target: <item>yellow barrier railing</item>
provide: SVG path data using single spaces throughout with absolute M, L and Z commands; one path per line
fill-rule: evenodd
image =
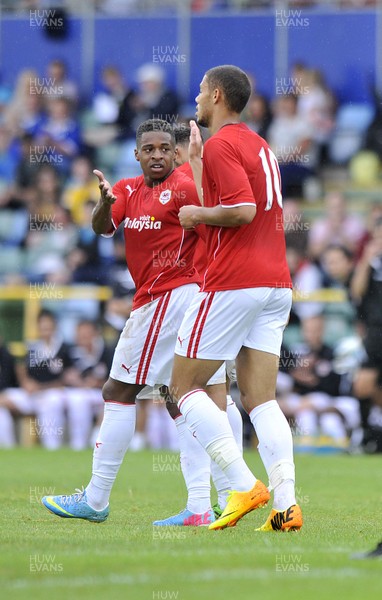
M 9 286 L 0 288 L 0 301 L 24 301 L 23 335 L 24 339 L 35 339 L 37 335 L 37 316 L 41 308 L 41 303 L 45 300 L 65 300 L 72 299 L 81 301 L 92 299 L 100 301 L 106 301 L 112 297 L 112 289 L 106 286 L 58 286 L 54 284 L 41 283 L 19 286 Z M 14 342 L 12 345 L 12 349 L 16 354 L 20 354 L 22 343 Z
M 79 301 L 93 299 L 100 301 L 106 301 L 112 297 L 112 289 L 106 286 L 90 286 L 86 285 L 70 286 L 57 286 L 53 284 L 42 283 L 19 286 L 11 286 L 0 288 L 0 301 L 24 301 L 23 336 L 24 340 L 29 340 L 36 339 L 37 335 L 37 318 L 43 300 L 62 300 L 73 299 Z M 330 288 L 328 289 L 320 289 L 313 292 L 306 292 L 296 289 L 293 290 L 293 302 L 300 302 L 338 303 L 347 301 L 346 293 L 343 289 Z M 10 345 L 11 351 L 16 355 L 21 356 L 25 349 L 23 341 L 13 341 Z

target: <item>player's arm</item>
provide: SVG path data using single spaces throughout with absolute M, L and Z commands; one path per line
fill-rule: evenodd
M 256 214 L 256 205 L 252 204 L 251 205 L 233 206 L 223 206 L 219 205 L 214 207 L 183 206 L 179 212 L 179 219 L 181 226 L 185 229 L 192 229 L 200 224 L 223 227 L 239 227 L 251 223 Z
M 193 177 L 200 203 L 203 207 L 202 176 L 202 172 L 203 168 L 202 163 L 202 140 L 199 128 L 194 120 L 190 120 L 190 126 L 191 130 L 190 137 L 190 142 L 188 151 L 189 157 L 189 162 L 192 169 Z
M 104 234 L 108 233 L 114 229 L 114 226 L 112 220 L 111 209 L 112 205 L 117 199 L 113 193 L 111 184 L 106 180 L 103 173 L 97 169 L 92 172 L 97 176 L 99 180 L 100 198 L 92 213 L 92 225 L 93 231 L 97 234 Z
M 357 302 L 360 302 L 368 289 L 371 270 L 371 265 L 370 263 L 373 258 L 378 255 L 378 250 L 373 240 L 366 245 L 364 252 L 355 269 L 350 288 L 352 299 Z

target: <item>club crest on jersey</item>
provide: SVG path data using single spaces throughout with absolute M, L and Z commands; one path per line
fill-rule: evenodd
M 166 190 L 162 191 L 159 197 L 159 200 L 162 205 L 164 205 L 168 203 L 170 201 L 171 197 L 171 190 Z

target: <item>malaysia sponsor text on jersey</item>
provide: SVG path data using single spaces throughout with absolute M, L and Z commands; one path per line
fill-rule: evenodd
M 145 216 L 135 217 L 132 219 L 128 217 L 124 220 L 124 227 L 128 229 L 135 229 L 140 232 L 144 229 L 157 229 L 155 230 L 161 229 L 162 225 L 162 221 L 156 220 L 154 216 L 144 215 Z

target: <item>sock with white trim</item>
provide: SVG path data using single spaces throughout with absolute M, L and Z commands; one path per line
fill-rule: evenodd
M 293 443 L 291 431 L 288 423 L 276 400 L 271 400 L 254 408 L 249 415 L 259 440 L 258 449 L 269 478 L 270 488 L 274 489 L 274 496 L 273 509 L 284 511 L 296 502 L 294 486 L 295 478 L 295 472 L 293 456 Z
M 204 449 L 193 435 L 189 428 L 183 415 L 180 415 L 174 419 L 177 430 L 180 450 L 180 463 L 188 494 L 187 505 L 187 509 L 193 513 L 202 514 L 206 512 L 211 508 L 210 491 L 210 458 Z
M 204 391 L 198 389 L 184 395 L 178 402 L 178 406 L 192 432 L 211 457 L 222 470 L 229 481 L 231 489 L 237 491 L 249 491 L 256 484 L 256 479 L 245 463 L 233 436 L 226 412 L 220 410 Z
M 87 499 L 90 506 L 96 510 L 103 510 L 108 504 L 111 490 L 135 430 L 136 416 L 136 405 L 109 402 L 105 402 L 104 417 L 93 452 L 93 464 L 92 477 L 86 489 Z

